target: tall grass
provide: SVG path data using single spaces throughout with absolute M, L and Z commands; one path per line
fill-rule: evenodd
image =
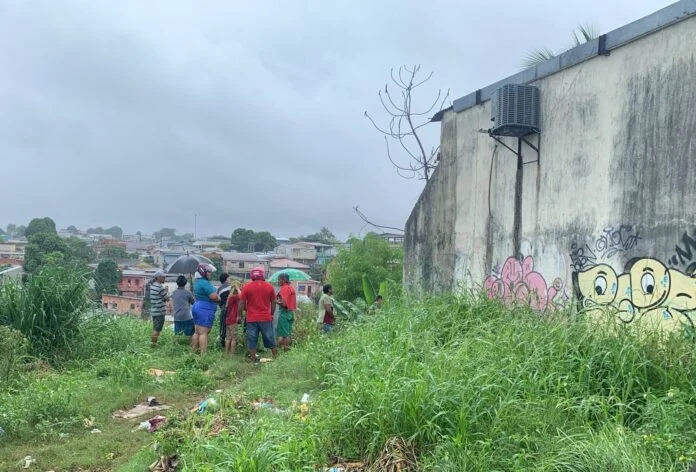
M 508 310 L 495 302 L 451 297 L 421 301 L 381 313 L 322 348 L 332 353 L 323 376 L 327 389 L 322 393 L 316 419 L 321 430 L 322 448 L 330 455 L 374 460 L 389 437 L 400 437 L 412 443 L 420 456 L 423 470 L 680 470 L 681 464 L 693 459 L 696 440 L 696 417 L 692 413 L 696 404 L 694 346 L 681 336 L 656 333 L 647 336 L 626 328 L 618 331 L 566 317 L 549 318 L 523 309 Z
M 28 340 L 32 355 L 51 359 L 69 356 L 76 342 L 76 335 L 79 331 L 84 312 L 89 304 L 86 275 L 82 272 L 65 268 L 49 266 L 29 278 L 25 285 L 9 284 L 0 287 L 0 324 L 7 325 L 22 333 Z

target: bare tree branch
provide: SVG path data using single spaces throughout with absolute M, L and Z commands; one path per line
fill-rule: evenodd
M 357 206 L 353 208 L 356 213 L 366 224 L 374 227 L 380 229 L 388 229 L 398 231 L 402 233 L 404 233 L 404 229 L 381 225 L 372 222 L 361 212 Z
M 439 160 L 439 146 L 432 147 L 428 153 L 418 131 L 432 121 L 428 118 L 434 110 L 439 111 L 443 109 L 450 95 L 449 89 L 444 95 L 442 90 L 438 90 L 437 95 L 425 109 L 413 109 L 413 94 L 415 89 L 423 85 L 432 78 L 434 73 L 430 72 L 423 78 L 418 78 L 421 69 L 420 65 L 407 66 L 403 65 L 396 70 L 392 68 L 390 72 L 390 78 L 393 85 L 397 87 L 400 94 L 399 99 L 389 88 L 389 83 L 385 84 L 384 89 L 377 92 L 380 102 L 389 119 L 386 126 L 379 125 L 372 115 L 365 111 L 364 115 L 378 132 L 384 135 L 387 149 L 387 157 L 400 176 L 406 178 L 412 178 L 417 177 L 428 181 Z M 389 144 L 390 139 L 398 141 L 403 157 L 399 158 L 392 154 L 392 150 Z

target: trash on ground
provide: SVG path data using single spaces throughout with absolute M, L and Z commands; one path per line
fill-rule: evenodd
M 305 404 L 309 402 L 309 395 L 308 393 L 304 393 L 301 399 L 301 403 Z
M 90 431 L 91 434 L 97 434 L 102 433 L 102 431 L 96 428 L 95 428 Z
M 259 361 L 261 363 L 268 363 L 273 361 L 273 359 L 271 358 L 260 358 Z
M 113 413 L 112 416 L 114 418 L 133 419 L 155 411 L 165 410 L 171 408 L 170 406 L 160 404 L 155 397 L 148 397 L 147 401 L 139 404 L 127 411 L 122 410 L 118 410 Z
M 29 469 L 32 465 L 36 463 L 36 459 L 35 459 L 30 456 L 26 456 L 19 462 L 23 463 L 23 468 L 25 469 Z
M 261 409 L 277 414 L 284 414 L 289 412 L 287 410 L 281 409 L 275 406 L 272 401 L 268 400 L 260 399 L 257 401 L 252 403 L 253 410 L 257 410 Z
M 222 389 L 218 389 L 217 388 L 216 393 L 221 394 L 219 393 L 223 393 L 223 390 Z
M 197 412 L 201 414 L 206 412 L 212 412 L 217 411 L 219 406 L 217 401 L 214 397 L 210 397 L 203 401 L 202 401 L 196 406 L 191 409 L 190 412 Z
M 94 425 L 94 421 L 95 421 L 93 417 L 89 417 L 91 418 L 87 418 L 83 419 L 83 423 L 85 427 L 86 428 L 91 427 Z
M 148 372 L 151 375 L 157 377 L 161 377 L 161 376 L 174 374 L 177 372 L 173 371 L 168 371 L 152 368 L 150 368 Z
M 173 471 L 177 468 L 178 464 L 177 455 L 173 456 L 159 456 L 161 457 L 148 467 L 151 472 L 168 472 Z
M 146 421 L 140 423 L 134 431 L 143 429 L 147 429 L 151 433 L 155 431 L 168 420 L 166 417 L 158 415 Z
M 0 434 L 4 434 L 5 432 L 3 428 L 1 426 L 0 428 Z
M 367 464 L 362 462 L 344 462 L 338 461 L 331 466 L 323 468 L 324 472 L 365 472 L 367 469 Z

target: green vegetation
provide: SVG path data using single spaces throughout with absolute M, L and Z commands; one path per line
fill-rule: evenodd
M 113 261 L 130 259 L 131 256 L 126 250 L 120 247 L 112 246 L 106 246 L 99 254 L 99 259 L 102 260 L 113 260 Z
M 46 291 L 70 323 L 68 313 L 82 313 L 78 328 L 68 324 L 68 332 L 77 334 L 71 344 L 49 342 L 45 330 L 27 329 L 22 323 L 0 333 L 17 341 L 0 345 L 0 352 L 12 352 L 17 361 L 0 387 L 0 470 L 20 470 L 19 459 L 30 454 L 42 470 L 143 470 L 159 456 L 178 453 L 182 470 L 292 471 L 319 470 L 335 457 L 372 464 L 381 471 L 401 456 L 419 471 L 685 471 L 696 456 L 696 364 L 693 335 L 639 332 L 633 325 L 596 325 L 568 313 L 542 315 L 523 308 L 505 308 L 496 301 L 454 296 L 402 301 L 395 297 L 376 314 L 349 320 L 340 317 L 335 334 L 325 337 L 316 331 L 313 306 L 304 307 L 298 316 L 295 349 L 271 363 L 253 367 L 239 355 L 227 360 L 216 350 L 204 359 L 193 355 L 165 328 L 157 350 L 148 349 L 149 323 L 127 318 L 115 318 L 59 302 L 71 290 L 50 285 L 41 278 L 42 289 L 16 295 L 17 288 L 0 292 L 0 314 L 14 309 L 13 320 L 47 309 Z M 132 429 L 142 420 L 112 420 L 113 410 L 131 407 L 151 395 L 175 407 L 164 413 L 169 422 L 153 435 Z M 189 409 L 212 394 L 219 407 L 200 414 Z M 162 377 L 148 376 L 148 368 L 176 371 Z M 304 392 L 310 395 L 310 405 L 298 404 Z M 26 354 L 53 363 L 27 362 Z M 70 359 L 56 355 L 69 350 Z M 0 362 L 0 374 L 10 371 Z M 24 352 L 22 335 L 28 339 Z M 52 278 L 65 282 L 65 275 Z M 88 433 L 95 426 L 101 433 Z
M 338 254 L 329 264 L 327 270 L 328 282 L 333 285 L 336 298 L 342 300 L 352 300 L 368 296 L 371 292 L 373 302 L 375 293 L 379 288 L 382 282 L 390 280 L 399 285 L 401 284 L 403 267 L 403 249 L 392 247 L 383 239 L 373 233 L 369 233 L 362 239 L 354 237 L 349 239 L 350 248 L 341 249 Z
M 73 237 L 65 239 L 58 236 L 52 233 L 36 233 L 29 236 L 27 245 L 25 250 L 24 267 L 27 272 L 35 272 L 48 264 L 78 264 L 85 265 L 89 263 L 94 259 L 94 255 L 91 249 L 87 246 L 85 242 Z
M 273 250 L 277 245 L 276 238 L 267 231 L 256 232 L 252 230 L 243 228 L 238 228 L 233 231 L 230 239 L 231 247 L 240 252 L 263 252 Z
M 106 234 L 110 235 L 115 239 L 121 239 L 123 235 L 122 229 L 118 226 L 114 226 L 105 229 L 101 227 L 91 228 L 87 229 L 86 234 Z
M 104 260 L 99 263 L 95 272 L 94 278 L 95 290 L 97 300 L 101 300 L 101 295 L 105 293 L 108 294 L 118 294 L 118 287 L 121 277 L 117 264 L 111 260 Z
M 57 234 L 55 222 L 49 217 L 42 218 L 36 218 L 32 219 L 26 228 L 24 235 L 28 238 L 35 234 L 46 233 L 53 234 Z

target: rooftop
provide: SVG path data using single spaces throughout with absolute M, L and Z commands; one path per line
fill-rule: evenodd
M 222 255 L 224 261 L 230 260 L 228 261 L 247 262 L 258 262 L 263 260 L 253 253 L 226 252 L 223 252 Z
M 432 117 L 432 121 L 441 121 L 445 112 L 452 110 L 456 113 L 481 104 L 490 99 L 496 90 L 507 84 L 528 84 L 536 81 L 596 57 L 607 55 L 613 50 L 696 15 L 696 0 L 681 0 L 652 14 L 602 35 L 590 41 L 573 48 L 535 66 L 522 71 L 455 100 L 452 106 L 437 113 Z

